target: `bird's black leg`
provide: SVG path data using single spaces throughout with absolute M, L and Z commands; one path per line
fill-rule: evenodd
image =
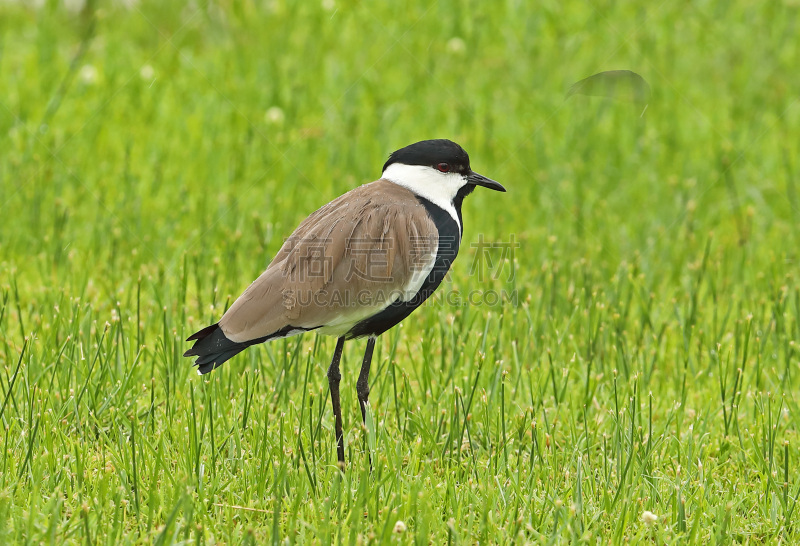
M 366 403 L 367 405 L 370 390 L 369 387 L 369 377 L 370 367 L 376 339 L 375 337 L 369 337 L 361 369 L 357 383 L 357 390 L 362 416 L 362 422 L 366 425 Z
M 369 391 L 369 374 L 376 338 L 371 336 L 368 339 L 367 345 L 357 383 L 357 390 L 360 408 L 362 415 L 362 421 L 364 424 L 366 433 L 366 404 L 368 403 Z M 371 453 L 369 456 L 370 469 L 372 469 Z M 365 445 L 366 443 L 366 435 L 365 437 Z
M 332 361 L 328 370 L 327 375 L 330 389 L 332 406 L 335 419 L 335 433 L 337 441 L 337 452 L 338 462 L 342 471 L 344 468 L 344 450 L 342 424 L 342 418 L 339 393 L 339 385 L 341 378 L 341 374 L 339 369 L 339 365 L 343 349 L 345 337 L 338 338 Z

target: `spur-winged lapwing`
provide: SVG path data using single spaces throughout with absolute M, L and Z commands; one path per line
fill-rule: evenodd
M 268 267 L 225 312 L 220 321 L 193 334 L 187 341 L 196 341 L 183 356 L 196 356 L 199 374 L 208 373 L 249 346 L 310 331 L 338 337 L 337 344 L 327 374 L 335 420 L 338 462 L 345 463 L 339 390 L 340 375 L 339 364 L 345 339 L 369 337 L 357 385 L 357 391 L 363 419 L 369 392 L 368 377 L 376 337 L 406 318 L 437 289 L 457 255 L 463 230 L 461 210 L 463 199 L 479 186 L 505 192 L 502 185 L 471 170 L 468 154 L 456 143 L 443 139 L 418 142 L 396 151 L 389 156 L 380 179 L 356 188 L 327 204 L 305 219 L 283 245 Z

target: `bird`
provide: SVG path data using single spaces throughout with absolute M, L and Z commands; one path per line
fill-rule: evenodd
M 339 387 L 341 376 L 339 367 L 345 340 L 368 338 L 356 387 L 364 425 L 369 394 L 369 374 L 376 338 L 409 316 L 429 298 L 439 286 L 457 256 L 463 234 L 462 201 L 479 186 L 505 193 L 503 185 L 472 170 L 468 153 L 452 140 L 436 139 L 419 141 L 390 153 L 378 180 L 356 187 L 313 212 L 288 237 L 266 269 L 223 314 L 219 321 L 194 333 L 186 340 L 195 342 L 183 355 L 194 358 L 199 374 L 207 374 L 250 346 L 311 331 L 338 338 L 327 374 L 334 417 L 338 465 L 343 469 L 345 464 Z

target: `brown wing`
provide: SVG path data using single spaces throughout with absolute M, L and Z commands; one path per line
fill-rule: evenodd
M 432 265 L 438 246 L 437 230 L 424 207 L 409 190 L 383 179 L 352 190 L 311 214 L 286 241 L 270 265 L 233 304 L 218 323 L 227 337 L 234 342 L 243 342 L 268 336 L 290 327 L 301 329 L 321 328 L 326 333 L 341 335 L 357 322 L 374 314 L 402 295 L 418 279 L 424 278 Z

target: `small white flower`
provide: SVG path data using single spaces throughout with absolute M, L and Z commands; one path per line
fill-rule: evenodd
M 143 80 L 152 81 L 155 75 L 155 70 L 150 64 L 146 64 L 141 67 L 139 72 L 140 76 Z
M 447 41 L 446 48 L 448 52 L 456 54 L 460 54 L 465 52 L 466 48 L 466 44 L 464 40 L 458 37 L 454 37 Z
M 658 516 L 652 512 L 648 511 L 644 511 L 641 517 L 642 520 L 646 525 L 651 526 L 658 522 Z
M 282 109 L 276 106 L 273 106 L 266 111 L 265 116 L 265 121 L 270 124 L 279 125 L 283 124 L 285 117 L 285 115 Z
M 407 526 L 406 525 L 402 520 L 398 520 L 395 524 L 394 529 L 394 533 L 398 533 L 399 534 L 403 533 L 407 530 Z
M 94 84 L 97 80 L 98 76 L 98 72 L 96 68 L 91 65 L 87 64 L 82 66 L 79 72 L 79 76 L 81 80 L 84 83 L 88 85 Z

